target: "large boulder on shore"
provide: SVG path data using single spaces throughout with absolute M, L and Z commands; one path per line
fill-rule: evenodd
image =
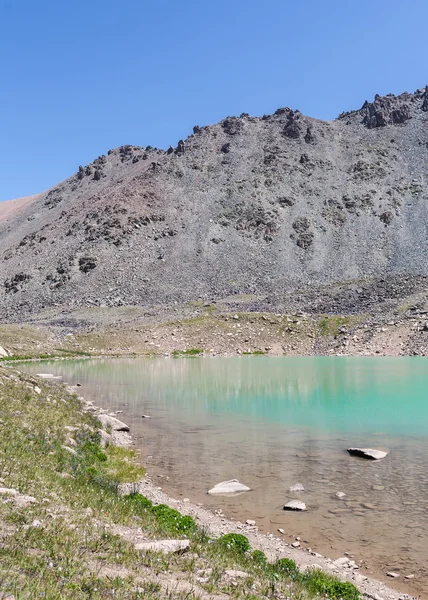
M 126 432 L 130 432 L 130 427 L 126 424 L 112 416 L 104 414 L 100 414 L 97 418 L 102 424 L 104 428 L 110 426 L 112 431 Z
M 208 491 L 208 494 L 213 495 L 234 495 L 239 494 L 250 491 L 250 488 L 245 485 L 241 483 L 236 479 L 231 479 L 233 480 L 224 481 L 216 485 Z
M 371 460 L 380 460 L 384 458 L 388 455 L 388 452 L 376 449 L 366 448 L 356 448 L 354 447 L 347 450 L 350 455 L 368 459 Z

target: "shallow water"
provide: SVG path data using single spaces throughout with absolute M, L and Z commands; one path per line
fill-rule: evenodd
M 386 571 L 400 572 L 400 580 L 394 580 L 394 585 L 411 592 L 428 594 L 428 359 L 416 357 L 408 358 L 309 357 L 299 358 L 238 357 L 234 358 L 200 358 L 110 359 L 24 364 L 22 368 L 33 373 L 48 372 L 63 376 L 66 382 L 82 384 L 81 393 L 102 407 L 123 412 L 117 416 L 130 424 L 151 473 L 159 476 L 159 486 L 177 497 L 181 495 L 211 507 L 222 507 L 227 516 L 243 519 L 254 518 L 262 530 L 277 533 L 278 526 L 285 530 L 285 538 L 301 536 L 302 544 L 335 559 L 347 551 L 367 565 L 365 571 L 385 580 Z M 215 483 L 235 477 L 252 488 L 249 493 L 232 498 L 214 498 L 205 494 Z M 350 445 L 388 449 L 391 454 L 380 462 L 350 457 L 345 450 Z M 302 499 L 309 507 L 306 513 L 287 513 L 282 510 L 284 503 L 293 498 Z M 305 492 L 292 494 L 287 489 L 297 482 L 304 484 Z M 411 582 L 404 579 L 409 573 L 416 576 Z M 336 497 L 338 491 L 347 495 L 341 500 Z

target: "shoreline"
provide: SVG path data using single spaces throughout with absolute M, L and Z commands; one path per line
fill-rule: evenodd
M 215 511 L 198 504 L 193 503 L 188 499 L 179 500 L 174 498 L 157 485 L 148 471 L 145 477 L 138 485 L 138 491 L 156 504 L 165 504 L 185 515 L 192 516 L 200 526 L 206 530 L 211 536 L 216 537 L 228 533 L 238 533 L 245 534 L 254 548 L 261 550 L 272 560 L 280 558 L 292 558 L 302 571 L 309 567 L 318 567 L 324 571 L 354 584 L 360 591 L 363 597 L 373 600 L 416 600 L 416 597 L 389 587 L 385 583 L 360 573 L 358 566 L 345 556 L 335 561 L 309 549 L 294 548 L 279 537 L 272 534 L 262 533 L 256 525 L 244 523 L 228 518 L 221 509 Z M 71 393 L 77 393 L 79 398 L 94 416 L 105 414 L 117 418 L 116 414 L 89 401 L 79 394 L 79 388 L 68 384 L 64 382 Z M 132 433 L 121 434 L 113 444 L 120 446 L 137 445 Z

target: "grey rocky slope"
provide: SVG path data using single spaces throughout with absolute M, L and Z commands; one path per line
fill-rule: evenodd
M 215 125 L 194 128 L 194 133 L 169 151 L 127 146 L 109 152 L 0 223 L 0 317 L 7 320 L 50 306 L 73 307 L 84 305 L 171 305 L 199 298 L 208 302 L 235 294 L 247 294 L 265 298 L 273 306 L 280 306 L 287 294 L 305 292 L 347 281 L 347 293 L 357 294 L 376 282 L 385 298 L 399 294 L 402 287 L 408 290 L 425 288 L 428 271 L 428 87 L 409 94 L 381 97 L 331 122 L 319 121 L 287 108 L 259 118 L 244 115 L 227 118 Z

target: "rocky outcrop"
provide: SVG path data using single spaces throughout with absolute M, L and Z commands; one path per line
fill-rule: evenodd
M 372 103 L 366 102 L 360 111 L 363 116 L 362 123 L 370 129 L 378 127 L 383 127 L 389 124 L 403 124 L 411 118 L 411 110 L 409 105 L 406 101 L 394 96 L 390 96 L 382 97 L 377 95 Z

